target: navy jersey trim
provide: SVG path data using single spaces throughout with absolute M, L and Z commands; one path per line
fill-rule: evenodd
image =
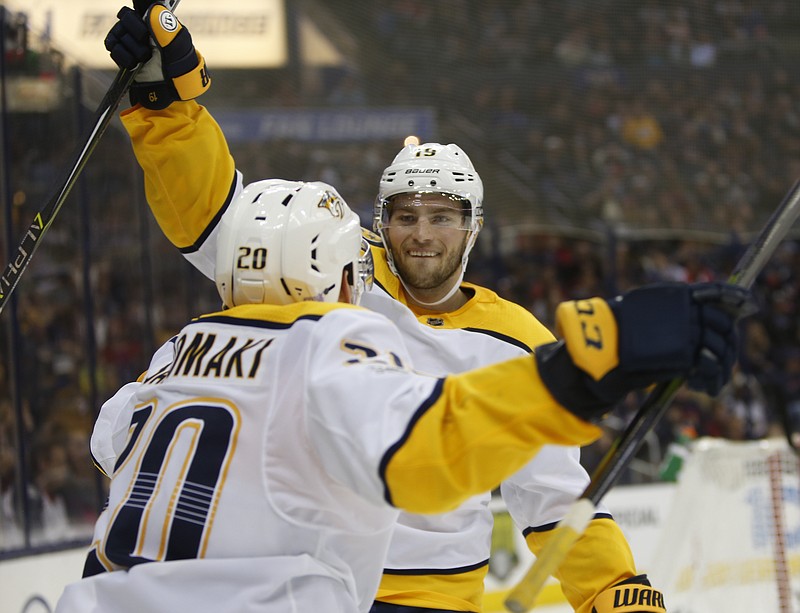
M 394 575 L 452 575 L 470 572 L 479 569 L 488 565 L 489 559 L 483 561 L 475 564 L 455 568 L 441 569 L 434 568 L 412 569 L 398 569 L 384 568 L 383 574 Z
M 198 251 L 211 233 L 216 227 L 227 209 L 233 198 L 238 181 L 238 176 L 235 171 L 233 179 L 227 196 L 223 204 L 202 233 L 194 243 L 188 247 L 178 248 L 183 255 L 194 253 Z
M 96 549 L 92 548 L 87 555 L 82 572 L 81 578 L 86 578 L 108 572 L 108 568 L 107 570 L 100 561 Z
M 397 301 L 397 297 L 391 294 L 387 289 L 377 278 L 373 278 L 373 285 L 376 286 L 382 290 L 389 296 Z
M 90 452 L 90 459 L 93 464 L 97 470 L 103 474 L 105 476 L 110 478 L 110 477 L 102 467 L 100 462 L 97 459 L 92 452 L 90 447 L 89 454 Z
M 386 478 L 386 472 L 389 462 L 410 436 L 411 432 L 418 421 L 439 398 L 441 396 L 444 383 L 444 379 L 438 379 L 431 394 L 417 409 L 409 422 L 407 427 L 400 439 L 388 448 L 379 465 L 379 475 L 384 487 L 384 497 L 388 504 L 394 506 Z
M 558 522 L 554 522 L 535 527 L 528 527 L 524 529 L 522 533 L 524 537 L 534 532 L 539 533 L 550 531 L 554 529 L 558 524 Z M 592 519 L 611 519 L 613 522 L 613 516 L 609 513 L 604 513 L 595 513 Z
M 465 331 L 488 335 L 499 340 L 521 348 L 527 353 L 533 353 L 533 349 L 521 341 L 515 338 L 496 331 L 485 329 L 468 327 L 461 329 Z
M 270 321 L 259 319 L 253 319 L 241 317 L 234 317 L 222 315 L 215 315 L 203 317 L 192 321 L 189 325 L 207 323 L 207 322 L 268 329 L 288 329 L 301 320 L 308 320 L 317 321 L 323 317 L 323 315 L 317 314 L 300 315 L 292 321 L 287 323 Z

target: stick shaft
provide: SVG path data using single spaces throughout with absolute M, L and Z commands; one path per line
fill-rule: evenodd
M 645 401 L 625 431 L 614 443 L 593 474 L 590 483 L 568 513 L 578 505 L 585 506 L 588 501 L 593 511 L 628 465 L 647 434 L 662 418 L 678 390 L 685 381 L 681 377 L 658 384 Z M 739 261 L 728 279 L 728 283 L 749 288 L 784 238 L 800 214 L 800 179 L 791 188 Z M 560 522 L 526 575 L 511 591 L 505 602 L 507 608 L 514 613 L 523 613 L 531 609 L 544 583 L 542 579 L 556 571 L 568 554 L 570 549 L 581 535 L 585 526 L 579 532 L 571 525 L 562 526 Z
M 532 566 L 526 577 L 526 581 L 521 582 L 515 589 L 515 596 L 506 600 L 506 607 L 514 613 L 525 613 L 528 609 L 525 604 L 530 601 L 531 605 L 551 574 L 556 571 L 561 559 L 566 556 L 569 550 L 585 529 L 594 514 L 595 508 L 590 501 L 583 499 L 572 505 L 567 514 L 559 524 L 559 529 L 548 541 L 548 546 L 559 555 L 553 555 L 546 559 L 542 558 L 542 564 Z
M 16 250 L 10 254 L 10 260 L 0 275 L 0 313 L 2 311 L 18 284 L 24 272 L 31 261 L 43 238 L 68 196 L 79 176 L 106 130 L 122 99 L 133 82 L 134 78 L 141 66 L 131 70 L 120 69 L 95 112 L 94 121 L 87 133 L 82 145 L 76 151 L 66 175 L 54 191 L 54 195 L 36 215 L 21 240 Z M 171 11 L 176 8 L 180 0 L 168 0 L 164 3 Z
M 0 313 L 12 294 L 40 244 L 42 238 L 51 225 L 100 139 L 104 133 L 122 98 L 132 82 L 135 71 L 124 70 L 119 71 L 95 114 L 95 119 L 82 147 L 76 153 L 66 176 L 56 190 L 55 194 L 35 216 L 0 277 Z
M 658 423 L 684 381 L 681 377 L 671 381 L 659 384 L 649 395 L 626 430 L 605 456 L 593 475 L 590 483 L 580 498 L 588 499 L 596 505 L 616 482 L 621 473 L 627 466 L 649 431 Z M 728 282 L 741 287 L 750 288 L 758 275 L 784 238 L 800 214 L 800 180 L 798 180 L 787 193 L 777 208 L 744 253 L 728 278 Z

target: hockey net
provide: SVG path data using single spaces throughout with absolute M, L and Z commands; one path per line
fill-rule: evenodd
M 797 457 L 782 439 L 747 442 L 734 442 L 715 439 L 702 439 L 696 442 L 680 473 L 678 485 L 649 574 L 654 584 L 664 591 L 668 610 L 672 613 L 800 612 L 800 477 Z

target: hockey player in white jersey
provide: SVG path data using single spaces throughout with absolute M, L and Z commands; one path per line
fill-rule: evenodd
M 552 341 L 554 336 L 525 309 L 504 300 L 485 288 L 461 282 L 469 253 L 483 222 L 483 184 L 468 158 L 458 146 L 430 143 L 405 148 L 382 175 L 375 214 L 375 229 L 382 235 L 372 237 L 376 284 L 365 296 L 362 304 L 389 316 L 398 326 L 419 369 L 441 376 L 529 353 L 536 345 Z M 215 231 L 228 203 L 240 188 L 241 180 L 220 130 L 207 110 L 177 93 L 156 108 L 140 95 L 133 100 L 141 102 L 121 114 L 144 172 L 148 202 L 165 234 L 195 266 L 213 279 Z M 487 493 L 467 500 L 460 508 L 441 516 L 401 515 L 388 555 L 375 611 L 416 610 L 480 611 L 489 554 L 492 522 Z M 567 507 L 588 483 L 588 476 L 580 466 L 577 448 L 547 447 L 528 465 L 502 484 L 505 501 L 532 551 L 538 552 Z M 610 515 L 601 509 L 557 573 L 571 606 L 581 613 L 591 611 L 597 595 L 623 582 L 637 582 L 646 587 L 646 578 L 639 575 L 626 540 Z M 117 62 L 148 60 L 149 48 L 114 35 L 106 42 Z M 705 389 L 714 393 L 725 377 Z
M 655 288 L 612 305 L 600 300 L 564 305 L 562 323 L 571 341 L 543 346 L 537 359 L 529 354 L 484 368 L 442 378 L 417 373 L 397 328 L 384 316 L 354 306 L 372 279 L 371 252 L 363 249 L 358 218 L 329 184 L 265 180 L 246 187 L 223 218 L 217 240 L 216 284 L 226 309 L 192 320 L 156 354 L 141 381 L 124 387 L 103 407 L 92 439 L 93 457 L 111 478 L 108 504 L 98 520 L 83 579 L 66 587 L 56 613 L 261 612 L 367 612 L 372 605 L 398 509 L 429 513 L 450 510 L 472 494 L 487 490 L 523 465 L 544 444 L 586 444 L 600 434 L 588 420 L 598 420 L 620 394 L 643 383 L 675 376 L 675 367 L 664 368 L 667 345 L 646 344 L 630 354 L 611 343 L 601 352 L 614 366 L 598 378 L 575 365 L 587 357 L 580 328 L 588 323 L 616 338 L 618 321 L 640 324 L 649 317 L 650 303 L 677 296 L 685 306 L 680 324 L 696 323 L 702 335 L 685 338 L 730 355 L 734 319 L 713 300 L 700 304 L 686 288 Z M 694 368 L 693 357 L 676 370 Z M 698 317 L 715 322 L 706 327 Z

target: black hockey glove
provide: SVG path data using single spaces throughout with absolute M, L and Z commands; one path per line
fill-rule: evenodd
M 592 613 L 666 613 L 663 596 L 661 592 L 651 587 L 646 575 L 639 575 L 623 581 L 600 593 L 593 602 Z
M 630 391 L 683 376 L 690 388 L 714 395 L 729 381 L 736 354 L 736 319 L 752 312 L 751 293 L 747 290 L 724 283 L 683 284 L 673 283 L 647 286 L 633 290 L 608 302 L 599 298 L 561 303 L 556 311 L 556 325 L 564 340 L 537 348 L 537 363 L 542 380 L 560 404 L 585 420 L 594 421 L 608 411 Z
M 129 93 L 131 104 L 139 104 L 152 109 L 164 109 L 174 101 L 194 99 L 210 88 L 210 80 L 203 57 L 194 47 L 189 32 L 166 7 L 157 3 L 135 2 L 136 10 L 124 6 L 117 15 L 118 21 L 109 32 L 104 43 L 113 60 L 120 68 L 133 69 L 140 63 L 145 62 L 135 79 Z

